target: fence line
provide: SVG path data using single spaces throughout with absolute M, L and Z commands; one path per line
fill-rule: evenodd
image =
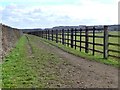
M 85 53 L 89 53 L 89 51 L 92 51 L 92 55 L 95 55 L 95 52 L 103 54 L 103 58 L 107 59 L 110 55 L 110 57 L 120 58 L 119 56 L 117 56 L 109 54 L 109 52 L 115 52 L 120 53 L 120 51 L 119 50 L 115 50 L 109 49 L 109 45 L 118 46 L 120 46 L 120 44 L 113 43 L 109 43 L 108 39 L 110 38 L 108 37 L 116 37 L 116 38 L 120 37 L 120 36 L 116 35 L 112 35 L 108 34 L 108 26 L 105 26 L 101 28 L 96 28 L 95 26 L 93 27 L 87 26 L 83 29 L 73 29 L 73 28 L 65 30 L 66 29 L 59 30 L 55 29 L 57 30 L 46 30 L 31 32 L 27 33 L 30 34 L 34 35 L 50 40 L 57 42 L 55 43 L 60 43 L 69 47 L 74 48 L 79 48 L 79 49 L 81 52 L 83 48 L 85 51 Z M 95 49 L 95 46 L 99 46 L 103 48 L 102 52 L 101 50 L 99 50 Z M 97 44 L 96 39 L 100 39 L 103 41 L 103 45 L 102 43 L 98 43 Z M 97 35 L 95 34 L 99 32 L 100 31 L 102 31 L 103 35 Z M 89 42 L 89 39 L 92 39 L 92 42 Z M 92 48 L 89 47 L 89 45 L 92 45 Z M 84 40 L 81 39 L 84 38 Z M 84 46 L 81 45 L 84 44 Z M 79 46 L 78 44 L 79 42 Z

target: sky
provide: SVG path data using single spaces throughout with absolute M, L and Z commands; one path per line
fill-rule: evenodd
M 17 28 L 50 28 L 56 26 L 71 26 L 86 25 L 90 26 L 91 25 L 103 25 L 118 24 L 118 4 L 119 0 L 0 0 L 0 23 L 1 23 Z

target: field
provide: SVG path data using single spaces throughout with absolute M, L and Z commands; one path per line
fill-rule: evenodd
M 118 39 L 119 41 L 119 37 L 113 37 L 109 37 L 108 43 L 112 43 L 119 44 Z M 104 39 L 102 38 L 95 38 L 95 43 L 99 44 L 103 44 L 104 43 Z M 119 46 L 111 45 L 110 45 L 108 46 L 108 50 L 112 49 L 113 50 L 119 51 Z M 95 50 L 97 50 L 103 52 L 103 46 L 101 46 L 95 45 Z M 120 53 L 116 52 L 109 51 L 108 54 L 111 55 L 119 57 L 118 56 L 120 55 L 118 54 Z M 111 31 L 110 30 L 109 35 L 117 35 L 118 36 L 119 34 L 119 32 L 115 31 Z M 81 41 L 83 41 L 81 44 L 82 47 L 85 47 L 85 42 L 84 44 L 85 40 L 85 37 L 83 36 L 81 39 Z M 96 52 L 95 51 L 95 56 L 100 56 L 98 57 L 103 58 L 103 54 Z M 100 32 L 95 33 L 95 36 L 104 36 L 104 33 Z M 58 35 L 59 39 L 58 38 L 59 43 L 62 42 L 62 38 L 61 40 L 62 36 L 63 35 Z M 88 41 L 92 43 L 93 43 L 93 37 L 89 37 L 89 40 Z M 111 59 L 118 60 L 118 58 L 114 58 L 110 56 L 107 58 Z M 89 44 L 89 48 L 92 49 L 93 49 L 93 44 Z M 80 37 L 78 36 L 76 36 L 76 40 L 80 41 Z M 85 52 L 85 49 L 83 48 L 81 48 L 81 52 Z M 76 50 L 80 51 L 80 47 L 77 47 L 76 46 Z M 89 49 L 89 54 L 92 54 L 94 52 L 90 50 Z M 76 44 L 78 46 L 80 46 L 80 42 L 76 42 Z M 72 47 L 70 46 L 71 40 L 69 40 L 69 47 Z M 56 40 L 56 37 L 55 34 L 53 39 Z M 94 34 L 90 33 L 88 34 L 92 36 Z M 65 38 L 67 39 L 67 32 Z M 69 34 L 69 39 L 71 39 L 71 37 Z M 80 33 L 75 34 L 78 35 L 80 35 Z M 68 42 L 68 40 L 65 40 L 65 42 Z M 84 35 L 86 34 L 84 33 L 81 34 Z M 75 35 L 74 38 L 74 40 L 75 40 Z M 68 46 L 67 44 L 64 45 Z M 75 42 L 75 41 L 74 42 L 74 44 L 75 45 Z M 75 49 L 75 46 L 74 46 L 74 47 Z

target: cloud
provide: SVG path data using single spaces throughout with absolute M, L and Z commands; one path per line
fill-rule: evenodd
M 15 27 L 22 28 L 27 28 L 42 27 L 49 27 L 54 26 L 58 24 L 63 24 L 61 25 L 65 24 L 65 21 L 67 24 L 67 21 L 70 22 L 70 18 L 68 16 L 64 15 L 58 15 L 54 13 L 48 13 L 48 10 L 47 12 L 43 10 L 39 7 L 33 7 L 30 9 L 26 8 L 26 7 L 19 8 L 20 6 L 15 5 L 11 4 L 13 5 L 6 6 L 2 12 L 2 22 Z
M 70 3 L 74 2 L 70 0 L 69 2 L 69 4 L 52 5 L 38 5 L 39 4 L 39 0 L 37 0 L 33 1 L 36 2 L 38 1 L 38 3 L 35 7 L 34 3 L 33 5 L 29 5 L 16 3 L 9 3 L 9 4 L 3 7 L 0 7 L 0 12 L 2 16 L 2 20 L 1 22 L 9 25 L 14 27 L 21 28 L 36 28 L 40 27 L 44 28 L 49 27 L 65 25 L 83 25 L 81 24 L 88 25 L 107 24 L 117 24 L 118 16 L 117 4 L 117 0 L 113 3 L 112 1 L 114 0 L 111 0 L 112 3 L 107 3 L 98 2 L 101 0 L 95 1 L 97 0 L 77 0 L 72 4 L 71 5 Z M 58 0 L 58 2 L 62 2 L 68 3 L 66 0 Z M 56 0 L 50 0 L 47 2 L 57 2 Z M 46 2 L 45 0 L 41 0 L 41 2 Z M 6 0 L 8 1 L 10 2 L 10 0 Z M 18 1 L 21 2 L 21 1 L 22 0 Z M 31 0 L 32 3 L 33 0 Z M 12 0 L 15 1 L 17 0 Z

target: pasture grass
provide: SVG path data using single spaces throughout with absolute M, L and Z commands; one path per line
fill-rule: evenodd
M 67 52 L 76 56 L 78 56 L 88 60 L 96 61 L 102 63 L 113 66 L 118 67 L 120 66 L 120 63 L 116 60 L 109 58 L 110 59 L 105 59 L 103 58 L 99 55 L 94 56 L 89 53 L 88 54 L 83 52 L 78 51 L 80 50 L 75 50 L 74 48 L 68 47 L 60 43 L 56 43 L 55 41 L 49 41 L 43 38 L 39 38 L 42 40 L 46 42 L 46 43 L 50 43 L 50 44 L 55 46 Z
M 108 43 L 114 43 L 119 44 L 119 42 L 120 38 L 116 37 L 109 37 Z M 95 38 L 95 43 L 102 44 L 104 43 L 104 39 L 102 38 Z M 109 44 L 108 49 L 110 49 L 114 50 L 119 51 L 119 47 L 118 46 L 110 45 Z M 109 31 L 108 34 L 113 35 L 119 35 L 120 36 L 119 34 L 120 32 L 116 31 Z M 103 53 L 103 46 L 101 46 L 95 45 L 95 50 L 102 51 Z M 110 55 L 119 56 L 119 53 L 115 52 L 108 51 L 110 52 L 108 52 Z M 99 32 L 95 33 L 95 36 L 104 36 L 104 33 L 102 32 Z M 104 55 L 98 52 L 95 52 L 95 56 L 99 56 L 98 55 L 102 58 L 103 56 Z M 93 37 L 89 37 L 89 42 L 93 42 Z M 62 41 L 63 40 L 59 39 L 63 37 L 60 35 L 57 36 L 59 37 L 58 41 Z M 93 45 L 91 44 L 89 44 L 89 48 L 92 49 L 93 49 Z M 118 58 L 109 57 L 109 58 L 114 60 L 118 60 Z M 78 35 L 76 38 L 76 40 L 79 40 L 80 41 L 80 37 Z M 81 38 L 82 40 L 81 41 L 85 41 L 85 37 L 84 36 Z M 75 47 L 77 48 L 75 49 L 79 51 L 81 49 L 79 47 Z M 80 43 L 81 42 L 77 42 L 76 45 L 79 46 L 80 46 Z M 81 43 L 82 46 L 85 47 L 85 43 Z M 85 49 L 82 48 L 82 50 L 81 48 L 82 52 L 85 52 Z M 92 54 L 93 52 L 89 50 L 89 54 Z M 89 33 L 89 35 L 94 35 L 91 33 Z M 83 35 L 85 35 L 84 31 L 82 34 Z M 71 36 L 69 36 L 69 39 L 72 39 L 71 38 Z M 69 40 L 69 44 L 70 43 L 72 42 Z M 76 34 L 79 35 L 81 34 L 79 33 Z M 67 39 L 67 36 L 64 37 Z M 54 38 L 55 40 L 55 36 L 54 34 Z M 67 42 L 67 40 L 64 41 Z M 74 38 L 75 40 L 75 35 Z M 75 41 L 74 44 L 75 45 Z M 70 45 L 69 46 L 70 48 Z
M 106 59 L 103 59 L 103 54 L 96 52 L 95 51 L 95 56 L 92 55 L 93 52 L 89 50 L 89 53 L 87 54 L 85 53 L 85 49 L 82 49 L 80 53 L 80 48 L 77 47 L 76 50 L 69 45 L 69 47 L 66 46 L 68 45 L 62 45 L 60 42 L 57 44 L 56 45 L 54 40 L 53 44 L 51 41 L 47 41 L 49 42 L 60 48 L 61 48 L 66 51 L 70 53 L 74 54 L 78 56 L 82 56 L 81 57 L 97 61 L 107 64 L 109 64 L 113 65 L 118 66 L 119 62 L 118 60 L 119 60 L 118 58 L 108 57 L 107 61 Z M 117 37 L 118 38 L 114 37 L 109 37 L 109 43 L 114 43 L 119 44 L 119 38 Z M 95 43 L 102 44 L 103 44 L 103 40 L 104 42 L 103 38 L 95 38 Z M 116 50 L 119 51 L 119 47 L 117 46 L 109 45 L 108 49 Z M 103 46 L 99 46 L 95 45 L 95 50 L 98 50 L 103 52 Z M 115 31 L 110 31 L 109 34 L 112 35 L 119 35 L 119 32 Z M 110 52 L 108 53 L 115 56 L 119 56 L 119 53 L 114 52 Z M 102 32 L 98 32 L 100 33 L 95 33 L 96 36 L 103 36 L 104 33 Z M 89 42 L 93 42 L 93 38 L 89 37 Z M 94 45 L 89 44 L 89 48 L 91 48 L 92 50 L 93 46 Z M 80 37 L 78 36 L 75 38 L 78 40 L 80 40 Z M 85 41 L 85 37 L 82 37 L 82 41 Z M 78 42 L 76 43 L 79 47 L 80 45 L 80 43 Z M 85 43 L 82 43 L 82 46 L 85 46 Z M 89 33 L 89 35 L 94 35 L 91 33 Z M 58 39 L 58 41 L 63 41 L 60 39 Z M 59 36 L 59 38 L 63 36 L 59 35 L 58 38 Z M 77 35 L 80 35 L 78 32 Z M 85 33 L 82 33 L 83 36 Z M 53 39 L 55 39 L 55 34 L 54 37 Z M 69 38 L 70 39 L 71 39 L 70 35 Z M 67 38 L 67 36 L 64 37 Z M 64 41 L 67 42 L 67 41 L 68 40 Z M 71 41 L 68 42 L 71 43 Z M 75 42 L 73 43 L 75 44 Z

